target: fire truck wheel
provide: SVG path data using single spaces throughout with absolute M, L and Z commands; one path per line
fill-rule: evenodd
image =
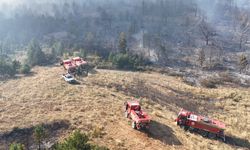
M 137 129 L 136 122 L 133 121 L 132 123 L 132 127 L 133 129 Z
M 180 124 L 178 120 L 177 123 L 178 127 Z
M 125 111 L 125 117 L 128 118 L 128 113 L 129 112 Z
M 212 133 L 209 132 L 208 134 L 208 138 L 212 139 L 216 139 L 216 134 Z
M 185 128 L 187 127 L 185 125 L 181 125 L 180 123 L 180 128 L 181 128 L 186 131 Z
M 224 143 L 227 143 L 226 137 L 224 137 L 222 138 Z
M 226 137 L 224 136 L 217 135 L 216 138 L 216 139 L 225 143 L 227 143 Z
M 201 133 L 202 136 L 204 137 L 208 137 L 209 132 L 202 130 Z
M 187 131 L 188 131 L 189 127 L 190 126 L 184 126 L 184 130 Z

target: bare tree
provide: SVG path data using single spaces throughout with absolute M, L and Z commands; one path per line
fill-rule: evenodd
M 248 36 L 250 29 L 250 23 L 249 18 L 247 14 L 240 14 L 239 18 L 237 19 L 239 20 L 238 23 L 239 21 L 238 30 L 236 32 L 236 36 L 238 37 L 239 43 L 239 48 L 241 51 L 243 47 L 246 42 L 247 42 Z
M 249 64 L 247 58 L 243 53 L 240 57 L 239 63 L 240 67 L 240 73 L 241 73 L 245 70 L 246 71 L 248 64 Z
M 207 22 L 203 19 L 200 24 L 199 27 L 201 33 L 206 42 L 206 45 L 208 45 L 210 40 L 216 35 L 216 33 L 212 27 L 207 23 L 209 22 Z
M 216 67 L 220 64 L 221 65 L 223 65 L 223 62 L 221 60 L 222 54 L 223 52 L 221 48 L 213 43 L 210 45 L 205 47 L 204 49 L 207 55 L 208 60 L 210 69 Z

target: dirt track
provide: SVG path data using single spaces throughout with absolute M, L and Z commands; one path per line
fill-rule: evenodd
M 92 141 L 108 147 L 111 149 L 148 149 L 152 150 L 169 149 L 233 149 L 232 144 L 225 144 L 219 141 L 207 139 L 195 134 L 186 133 L 176 126 L 174 120 L 176 112 L 182 107 L 214 116 L 220 110 L 221 106 L 214 103 L 220 103 L 221 99 L 211 95 L 197 94 L 200 89 L 195 89 L 183 84 L 179 78 L 166 76 L 154 73 L 153 74 L 129 72 L 100 70 L 95 74 L 81 80 L 81 85 L 70 85 L 64 82 L 60 77 L 63 72 L 63 68 L 55 66 L 56 67 L 39 67 L 34 69 L 34 74 L 30 76 L 8 81 L 4 83 L 0 84 L 0 90 L 2 99 L 0 99 L 0 115 L 1 113 L 0 124 L 0 149 L 6 148 L 9 143 L 16 140 L 23 142 L 24 139 L 21 140 L 14 136 L 7 139 L 4 137 L 15 128 L 28 128 L 41 123 L 50 124 L 56 120 L 61 121 L 63 120 L 69 122 L 69 128 L 59 129 L 54 140 L 63 138 L 76 128 L 88 133 L 90 133 Z M 131 96 L 140 96 L 144 97 L 141 102 L 143 106 L 153 119 L 150 130 L 146 132 L 136 131 L 132 129 L 129 121 L 123 117 L 123 103 L 131 98 Z M 238 143 L 237 146 L 247 149 L 249 145 L 249 135 L 236 135 L 237 129 L 229 127 L 230 134 L 234 134 L 240 142 L 245 141 L 246 144 Z M 244 128 L 241 133 L 248 132 L 248 128 Z M 223 120 L 223 113 L 220 117 L 224 122 L 229 120 Z M 208 92 L 204 89 L 203 93 Z

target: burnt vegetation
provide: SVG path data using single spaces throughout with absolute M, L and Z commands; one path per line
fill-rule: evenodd
M 136 69 L 141 66 L 153 64 L 161 66 L 180 67 L 194 66 L 199 70 L 199 66 L 204 69 L 222 69 L 233 69 L 242 73 L 248 73 L 248 63 L 242 62 L 240 66 L 232 61 L 236 61 L 240 58 L 230 56 L 239 52 L 243 53 L 247 60 L 249 59 L 248 46 L 249 22 L 249 11 L 242 6 L 247 4 L 244 0 L 238 1 L 221 1 L 215 0 L 209 9 L 207 7 L 208 1 L 191 0 L 187 1 L 162 0 L 158 1 L 126 1 L 122 0 L 114 1 L 96 1 L 76 1 L 44 2 L 40 3 L 32 2 L 32 5 L 25 2 L 16 5 L 14 10 L 9 9 L 10 4 L 1 4 L 3 10 L 0 16 L 1 23 L 0 38 L 1 48 L 0 55 L 2 56 L 15 54 L 21 51 L 27 51 L 27 59 L 26 64 L 31 66 L 38 65 L 44 65 L 53 63 L 63 56 L 68 57 L 77 54 L 85 57 L 88 55 L 96 55 L 104 60 L 99 65 L 104 68 Z M 115 56 L 115 58 L 109 59 L 109 56 Z M 227 63 L 228 59 L 232 63 Z M 109 61 L 113 63 L 104 63 Z M 2 76 L 7 73 L 1 73 Z
M 248 119 L 249 113 L 248 94 L 241 91 L 247 91 L 250 86 L 250 10 L 250 3 L 246 0 L 115 0 L 46 0 L 40 1 L 22 0 L 14 4 L 15 0 L 11 2 L 4 0 L 0 5 L 0 84 L 7 82 L 12 79 L 35 74 L 34 70 L 45 68 L 59 67 L 59 62 L 79 56 L 88 63 L 84 68 L 78 67 L 74 74 L 81 82 L 75 86 L 71 86 L 67 89 L 90 86 L 98 92 L 98 90 L 112 90 L 123 95 L 147 99 L 147 105 L 156 104 L 173 113 L 177 113 L 182 108 L 207 115 L 215 114 L 228 124 L 232 123 L 229 128 L 228 146 L 235 147 L 249 148 Z M 5 149 L 17 149 L 34 148 L 39 149 L 48 148 L 57 150 L 72 149 L 85 149 L 106 150 L 106 148 L 91 143 L 101 136 L 102 131 L 96 130 L 92 137 L 79 131 L 74 132 L 64 140 L 59 142 L 58 137 L 70 130 L 70 124 L 66 121 L 60 121 L 21 129 L 17 127 L 11 131 L 0 133 L 0 145 L 4 145 Z M 148 132 L 148 137 L 158 140 L 167 145 L 185 146 L 185 142 L 179 140 L 172 127 L 154 120 L 152 124 L 152 132 Z M 145 73 L 149 79 L 150 74 L 159 75 L 159 78 L 169 77 L 179 83 L 178 88 L 173 82 L 171 87 L 168 83 L 161 84 L 158 80 L 140 79 L 139 73 Z M 136 75 L 125 78 L 121 81 L 115 70 L 120 70 L 122 75 L 128 72 Z M 94 81 L 94 77 L 105 74 L 109 69 L 111 76 Z M 60 81 L 50 77 L 46 81 L 57 85 Z M 43 99 L 51 99 L 61 94 L 53 93 Z M 11 102 L 10 98 L 4 96 L 0 92 L 0 98 Z M 45 147 L 44 143 L 48 141 L 51 146 Z M 42 85 L 45 80 L 41 80 L 38 85 Z M 162 119 L 164 115 L 154 115 Z M 244 133 L 236 134 L 240 129 Z M 78 94 L 66 94 L 62 96 L 68 95 L 73 96 Z M 230 93 L 234 89 L 241 90 Z M 32 92 L 25 89 L 25 93 Z M 80 113 L 86 111 L 84 107 Z M 225 117 L 228 112 L 231 116 Z M 39 68 L 35 66 L 48 66 Z M 64 109 L 58 108 L 58 112 Z M 92 76 L 88 77 L 89 72 Z M 116 78 L 112 79 L 113 74 Z

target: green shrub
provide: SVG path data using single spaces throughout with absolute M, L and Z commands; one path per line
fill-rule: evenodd
M 103 61 L 99 63 L 97 67 L 99 69 L 115 69 L 115 67 L 112 63 L 112 62 Z
M 52 48 L 53 50 L 57 57 L 58 56 L 62 56 L 64 52 L 64 48 L 62 43 L 61 42 L 57 42 L 53 44 Z
M 89 55 L 90 56 L 87 56 L 86 60 L 89 62 L 87 63 L 94 64 L 92 65 L 97 66 L 101 61 L 101 57 L 97 55 Z
M 120 53 L 118 54 L 114 57 L 113 62 L 119 69 L 132 69 L 133 65 L 132 65 L 130 60 L 128 54 L 124 54 Z
M 14 143 L 10 145 L 9 150 L 25 150 L 25 149 L 24 145 L 18 143 Z
M 113 60 L 115 56 L 116 55 L 112 52 L 110 52 L 109 55 L 108 60 L 109 62 L 113 62 L 115 60 Z
M 80 133 L 80 131 L 76 131 L 62 143 L 56 144 L 53 149 L 56 150 L 89 150 L 91 149 L 91 145 L 88 143 L 87 143 L 89 140 L 88 136 L 84 134 Z
M 15 60 L 13 61 L 12 62 L 12 67 L 16 74 L 18 71 L 21 67 L 21 63 L 19 61 Z
M 1 60 L 0 63 L 0 76 L 7 76 L 5 75 L 10 76 L 14 76 L 16 74 L 16 70 L 14 69 L 12 64 L 6 62 L 5 60 Z
M 22 66 L 20 70 L 20 73 L 25 74 L 29 74 L 31 70 L 31 67 L 29 65 L 25 64 L 23 65 Z
M 46 62 L 46 57 L 40 46 L 38 42 L 34 40 L 33 40 L 29 43 L 28 50 L 28 54 L 27 52 L 28 60 L 27 58 L 28 63 L 32 66 L 38 65 L 42 65 L 48 62 Z
M 44 140 L 45 136 L 45 128 L 41 125 L 39 125 L 35 127 L 34 132 L 34 136 L 36 143 L 37 141 L 38 146 L 38 150 L 42 149 L 41 148 L 42 141 Z
M 112 65 L 116 65 L 118 69 L 131 69 L 136 70 L 142 66 L 150 65 L 151 63 L 151 62 L 142 56 L 141 55 L 125 53 L 118 53 L 116 54 L 110 53 L 109 57 L 109 61 L 110 61 L 114 64 Z
M 82 133 L 78 130 L 77 129 L 71 136 L 67 138 L 64 142 L 55 144 L 52 149 L 55 150 L 108 150 L 108 148 L 104 147 L 96 146 L 98 145 L 93 145 L 89 143 L 89 139 L 87 135 Z
M 86 58 L 87 55 L 86 50 L 82 49 L 80 49 L 79 56 L 79 57 Z

